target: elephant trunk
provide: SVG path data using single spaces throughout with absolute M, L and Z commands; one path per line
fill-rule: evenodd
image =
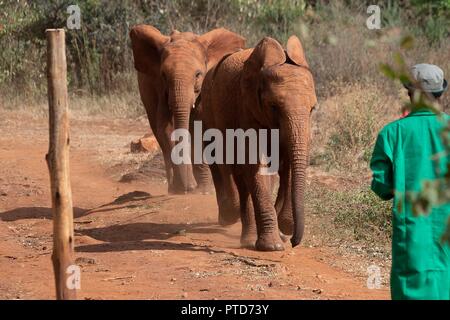
M 171 84 L 171 89 L 168 98 L 168 103 L 173 114 L 174 130 L 181 129 L 189 130 L 189 124 L 190 114 L 194 101 L 194 93 L 189 91 L 189 86 L 182 80 L 173 80 Z M 174 165 L 174 179 L 179 181 L 181 191 L 185 193 L 195 189 L 195 183 L 193 178 L 192 167 L 189 163 L 184 163 L 179 165 Z
M 308 145 L 309 119 L 309 115 L 304 116 L 289 120 L 289 126 L 288 136 L 289 134 L 288 144 L 290 155 L 291 170 L 292 177 L 291 192 L 293 215 L 294 228 L 291 242 L 293 247 L 297 246 L 301 242 L 304 231 L 305 219 L 304 204 L 306 180 L 306 171 L 308 164 L 308 155 L 309 149 Z
M 193 104 L 193 94 L 190 94 L 189 90 L 187 89 L 188 85 L 184 84 L 184 81 L 180 80 L 173 80 L 171 84 L 171 88 L 169 93 L 168 102 L 173 114 L 174 120 L 174 129 L 189 129 L 189 120 L 191 108 Z

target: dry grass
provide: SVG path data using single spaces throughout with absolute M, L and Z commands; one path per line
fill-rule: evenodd
M 306 192 L 307 201 L 306 206 L 307 210 L 306 219 L 306 232 L 304 245 L 312 247 L 331 247 L 336 254 L 344 258 L 340 261 L 333 259 L 327 260 L 330 264 L 356 273 L 364 277 L 367 275 L 367 268 L 371 265 L 376 265 L 381 268 L 383 274 L 389 274 L 391 251 L 391 203 L 380 200 L 369 188 L 367 181 L 357 184 L 344 186 L 340 185 L 338 189 L 324 187 L 320 181 L 312 180 Z M 383 280 L 388 281 L 389 276 Z
M 387 123 L 399 116 L 402 104 L 400 99 L 385 94 L 378 86 L 371 84 L 366 85 L 356 84 L 351 86 L 340 88 L 336 94 L 322 101 L 313 119 L 314 123 L 314 131 L 312 155 L 312 163 L 330 169 L 337 169 L 358 174 L 367 169 L 367 163 L 370 158 L 372 148 L 379 130 Z
M 74 118 L 80 118 L 88 116 L 97 116 L 110 118 L 127 119 L 133 119 L 145 116 L 145 111 L 142 104 L 136 84 L 136 89 L 131 91 L 115 92 L 108 95 L 99 96 L 95 95 L 85 94 L 81 92 L 71 93 L 69 99 L 69 107 Z M 28 113 L 34 117 L 43 118 L 48 117 L 48 103 L 45 95 L 24 96 L 8 94 L 6 95 L 0 95 L 0 109 L 4 111 L 8 111 Z
M 82 115 L 99 115 L 110 116 L 120 118 L 127 118 L 131 119 L 143 116 L 146 114 L 142 104 L 139 94 L 136 89 L 136 92 L 124 92 L 120 95 L 119 93 L 97 97 L 95 96 L 76 96 L 71 99 L 72 109 L 75 114 Z

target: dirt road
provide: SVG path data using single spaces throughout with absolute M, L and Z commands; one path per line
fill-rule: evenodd
M 160 168 L 154 168 L 154 178 L 140 174 L 142 167 L 128 152 L 128 143 L 149 129 L 145 121 L 82 119 L 72 121 L 71 175 L 74 204 L 76 261 L 82 268 L 80 299 L 385 299 L 389 297 L 388 289 L 370 290 L 366 288 L 366 279 L 331 265 L 326 261 L 344 259 L 328 248 L 308 248 L 303 246 L 276 253 L 263 253 L 239 248 L 240 224 L 225 229 L 216 224 L 217 212 L 214 195 L 168 196 Z M 44 158 L 47 148 L 47 121 L 9 112 L 0 116 L 0 299 L 54 299 L 53 273 L 50 259 L 52 228 L 48 173 Z

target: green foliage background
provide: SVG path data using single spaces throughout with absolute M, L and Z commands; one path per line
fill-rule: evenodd
M 333 16 L 331 1 L 284 0 L 119 0 L 51 0 L 0 0 L 0 82 L 0 87 L 10 87 L 12 83 L 15 88 L 26 92 L 44 90 L 45 82 L 41 79 L 44 74 L 44 57 L 45 51 L 44 32 L 46 28 L 66 27 L 67 11 L 69 5 L 76 4 L 80 5 L 82 16 L 82 29 L 67 32 L 70 89 L 102 94 L 119 88 L 127 90 L 130 80 L 122 75 L 132 69 L 132 60 L 129 45 L 128 33 L 130 26 L 139 23 L 147 23 L 158 27 L 162 32 L 167 33 L 174 29 L 201 33 L 219 26 L 224 26 L 246 36 L 251 46 L 264 35 L 274 36 L 284 42 L 290 34 L 302 32 L 315 27 L 325 19 L 343 19 Z M 419 0 L 410 1 L 380 1 L 385 26 L 402 26 L 407 25 L 417 34 L 425 35 L 433 45 L 450 36 L 450 0 L 429 1 Z M 342 2 L 349 8 L 363 12 L 369 1 L 347 1 Z

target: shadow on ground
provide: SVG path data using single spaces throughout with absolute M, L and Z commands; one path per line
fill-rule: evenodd
M 210 223 L 182 224 L 168 224 L 147 222 L 145 223 L 136 223 L 120 225 L 115 225 L 106 227 L 77 230 L 78 234 L 79 233 L 104 242 L 120 242 L 129 241 L 152 240 L 167 240 L 173 237 L 188 234 L 207 234 L 220 233 L 227 236 L 227 231 L 216 224 Z
M 0 220 L 8 222 L 27 219 L 52 219 L 52 208 L 40 207 L 20 207 L 8 211 L 0 212 Z M 104 208 L 110 206 L 127 204 L 125 203 L 136 201 L 145 200 L 157 197 L 152 197 L 149 193 L 140 191 L 135 191 L 122 195 L 117 198 L 112 202 L 101 206 L 98 208 Z M 105 211 L 112 211 L 113 209 L 95 209 L 91 210 L 74 207 L 73 210 L 75 219 L 83 217 L 88 215 L 94 213 Z M 130 208 L 137 207 L 137 205 L 131 205 L 127 206 L 114 208 L 116 210 L 123 208 Z
M 136 250 L 178 250 L 186 251 L 203 252 L 226 253 L 226 251 L 218 250 L 213 249 L 207 246 L 201 246 L 190 243 L 177 243 L 162 241 L 128 241 L 126 242 L 108 243 L 85 245 L 76 247 L 75 250 L 77 252 L 98 253 L 105 252 L 118 252 Z
M 22 207 L 3 212 L 0 212 L 0 220 L 3 221 L 10 222 L 19 220 L 30 219 L 52 219 L 52 208 L 38 207 Z M 89 214 L 90 212 L 86 209 L 78 208 L 74 208 L 74 218 L 80 218 Z
M 89 237 L 105 243 L 85 245 L 77 247 L 75 251 L 82 252 L 106 252 L 138 250 L 173 250 L 212 251 L 206 247 L 202 249 L 198 246 L 191 243 L 175 243 L 170 241 L 171 238 L 178 237 L 178 241 L 183 241 L 183 236 L 189 236 L 193 234 L 220 234 L 238 240 L 235 236 L 232 235 L 224 228 L 215 223 L 204 222 L 200 223 L 171 223 L 149 222 L 123 223 L 148 215 L 159 214 L 153 210 L 148 212 L 142 212 L 137 216 L 117 224 L 103 227 L 83 228 L 76 230 L 77 234 Z M 108 212 L 123 209 L 127 209 L 139 207 L 145 207 L 146 203 L 136 203 L 143 200 L 159 198 L 163 201 L 169 200 L 173 197 L 163 196 L 153 197 L 147 193 L 139 191 L 135 191 L 119 197 L 112 202 L 101 206 L 97 209 L 93 209 L 88 213 Z M 188 237 L 185 242 L 189 241 Z

